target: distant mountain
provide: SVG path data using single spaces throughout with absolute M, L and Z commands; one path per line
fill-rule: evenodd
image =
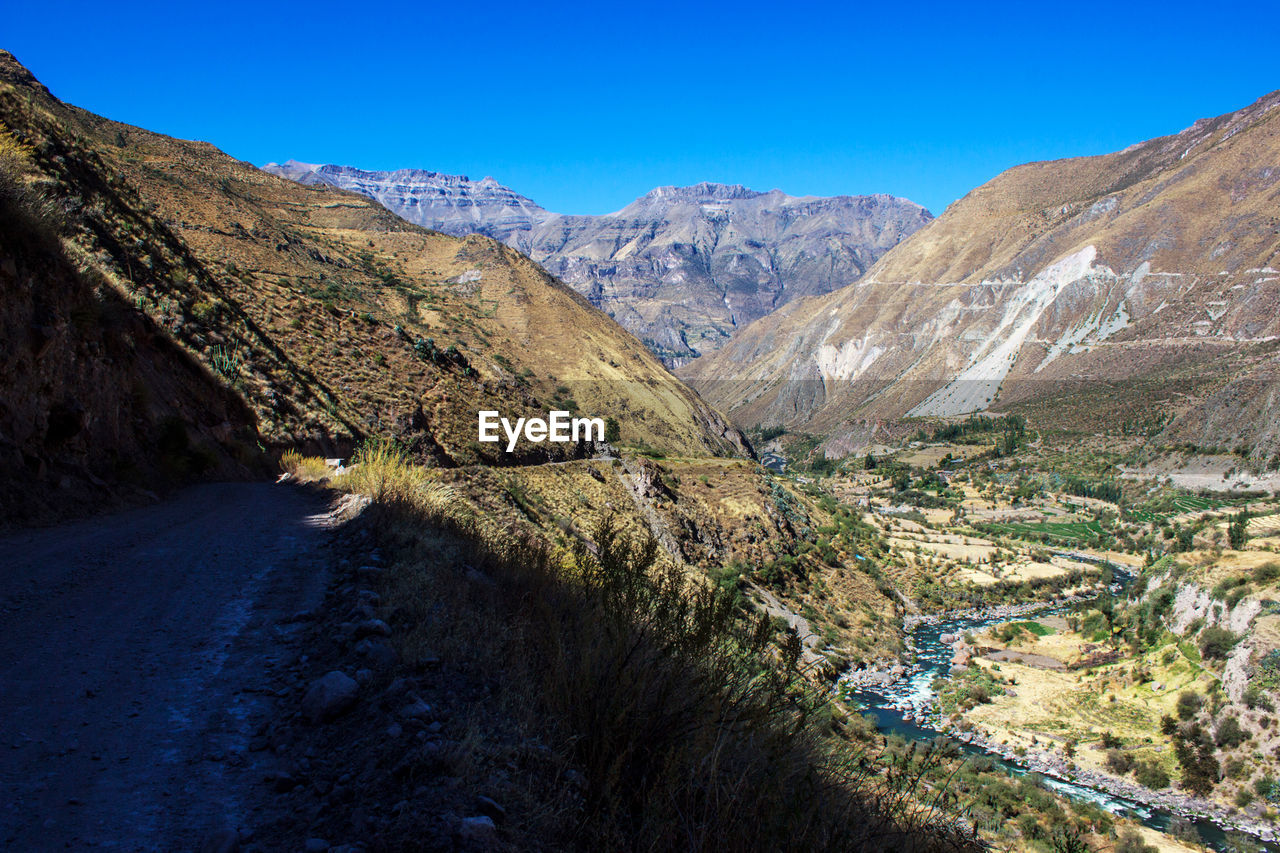
M 306 183 L 324 183 L 368 195 L 407 220 L 456 235 L 475 232 L 494 237 L 526 253 L 608 313 L 673 367 L 721 347 L 734 331 L 799 296 L 822 294 L 859 279 L 880 256 L 930 221 L 930 212 L 912 202 L 886 195 L 794 198 L 776 190 L 764 194 L 741 186 L 704 183 L 689 187 L 658 187 L 617 213 L 600 216 L 554 215 L 490 178 L 480 181 L 417 170 L 372 172 L 338 166 L 316 166 L 291 162 L 264 166 L 265 170 Z
M 1108 424 L 1165 423 L 1165 438 L 1250 450 L 1256 458 L 1280 447 L 1280 360 L 1280 91 L 1238 111 L 1109 155 L 1030 164 L 1007 171 L 950 206 L 944 214 L 880 259 L 861 281 L 831 294 L 791 303 L 738 333 L 727 347 L 681 371 L 703 394 L 747 424 L 782 424 L 831 436 L 833 449 L 854 447 L 869 423 L 909 415 L 945 416 L 1018 406 L 1045 412 L 1075 428 L 1099 429 Z
M 476 182 L 464 176 L 449 175 L 418 169 L 404 169 L 386 172 L 368 171 L 345 166 L 309 164 L 291 160 L 282 164 L 270 163 L 262 167 L 266 171 L 309 185 L 325 184 L 360 193 L 376 200 L 388 209 L 414 224 L 456 236 L 478 233 L 506 242 L 510 234 L 527 229 L 553 216 L 533 202 L 499 183 L 490 176 Z

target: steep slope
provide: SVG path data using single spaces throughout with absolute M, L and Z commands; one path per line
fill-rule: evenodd
M 764 194 L 739 186 L 705 183 L 690 187 L 658 187 L 617 213 L 601 216 L 553 215 L 489 178 L 481 182 L 417 170 L 372 172 L 339 166 L 289 163 L 266 165 L 263 169 L 307 184 L 324 183 L 362 193 L 376 199 L 407 220 L 453 234 L 484 233 L 526 253 L 616 319 L 672 367 L 719 348 L 734 331 L 799 296 L 827 293 L 861 277 L 878 258 L 931 220 L 929 212 L 911 202 L 886 195 L 794 198 L 776 190 Z
M 975 190 L 878 262 L 863 280 L 828 296 L 792 304 L 738 333 L 729 346 L 683 370 L 697 388 L 744 423 L 782 424 L 848 438 L 868 422 L 910 415 L 952 415 L 993 407 L 1024 405 L 1044 414 L 1079 414 L 1073 425 L 1091 429 L 1138 415 L 1178 415 L 1168 435 L 1213 434 L 1216 444 L 1250 447 L 1260 459 L 1278 444 L 1274 415 L 1275 350 L 1280 330 L 1280 94 L 1272 93 L 1249 107 L 1113 154 L 1015 167 Z
M 100 271 L 118 297 L 143 312 L 185 350 L 236 388 L 256 413 L 264 443 L 336 452 L 367 436 L 390 436 L 445 466 L 487 459 L 502 464 L 579 455 L 589 447 L 522 442 L 514 455 L 477 441 L 477 410 L 497 409 L 513 418 L 558 407 L 618 419 L 622 440 L 695 455 L 737 453 L 742 443 L 720 416 L 675 379 L 630 335 L 528 259 L 483 236 L 460 240 L 408 224 L 361 195 L 286 181 L 226 156 L 208 144 L 176 140 L 101 118 L 59 102 L 7 53 L 0 56 L 0 119 L 29 150 L 37 188 L 58 206 L 70 229 L 68 238 Z
M 178 348 L 145 316 L 121 299 L 89 258 L 77 256 L 60 242 L 54 212 L 26 187 L 27 153 L 0 130 L 0 376 L 4 377 L 0 408 L 0 527 L 47 521 L 205 475 L 234 478 L 250 475 L 257 434 L 252 412 L 218 377 Z

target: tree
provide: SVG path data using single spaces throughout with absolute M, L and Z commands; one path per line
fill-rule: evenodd
M 1179 718 L 1183 720 L 1190 720 L 1200 709 L 1203 705 L 1204 699 L 1198 694 L 1191 691 L 1183 691 L 1178 697 L 1176 704 L 1176 709 Z
M 1230 630 L 1217 626 L 1208 626 L 1201 632 L 1199 640 L 1199 647 L 1204 658 L 1222 660 L 1226 658 L 1237 643 L 1239 638 Z
M 869 452 L 865 455 L 864 466 L 865 470 L 870 471 L 874 470 L 876 468 L 877 462 L 873 454 Z
M 1224 748 L 1233 748 L 1247 740 L 1247 735 L 1240 725 L 1237 718 L 1233 716 L 1228 716 L 1220 722 L 1215 733 L 1215 742 L 1217 746 Z
M 1243 549 L 1248 539 L 1248 515 L 1244 510 L 1235 515 L 1229 525 L 1228 530 L 1229 542 L 1232 549 L 1239 550 Z

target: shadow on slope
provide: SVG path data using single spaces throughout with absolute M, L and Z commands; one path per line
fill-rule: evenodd
M 728 595 L 660 562 L 656 542 L 627 540 L 607 518 L 566 556 L 530 540 L 487 541 L 475 519 L 460 515 L 452 488 L 426 484 L 402 458 L 363 461 L 350 487 L 375 497 L 364 518 L 387 553 L 388 570 L 361 569 L 341 594 L 380 602 L 378 611 L 389 623 L 401 662 L 370 685 L 388 709 L 404 702 L 405 684 L 443 721 L 408 749 L 385 734 L 386 717 L 370 702 L 335 726 L 308 732 L 300 749 L 328 763 L 319 773 L 339 774 L 359 761 L 367 770 L 353 781 L 362 814 L 389 814 L 370 850 L 450 849 L 468 795 L 502 803 L 501 849 L 648 850 L 981 850 L 959 814 L 945 810 L 955 799 L 923 782 L 930 761 L 911 761 L 856 740 L 844 718 L 798 671 L 799 643 L 794 634 L 777 635 L 768 619 L 745 620 Z M 351 810 L 327 811 L 306 830 L 331 838 L 352 835 Z M 339 631 L 323 626 L 332 656 L 350 655 Z M 442 774 L 459 784 L 441 785 Z
M 6 388 L 0 403 L 0 494 L 7 509 L 0 526 L 41 522 L 143 496 L 156 489 L 202 477 L 243 478 L 257 470 L 256 430 L 253 416 L 234 391 L 175 344 L 147 316 L 131 307 L 89 261 L 73 257 L 62 243 L 52 205 L 25 183 L 23 148 L 0 129 L 0 351 L 0 371 Z

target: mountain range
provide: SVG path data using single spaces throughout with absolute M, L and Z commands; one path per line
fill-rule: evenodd
M 263 166 L 265 170 L 309 185 L 325 184 L 365 194 L 412 223 L 456 235 L 482 233 L 521 251 L 582 294 L 641 340 L 669 366 L 678 366 L 721 347 L 735 331 L 797 297 L 824 294 L 859 279 L 879 257 L 931 220 L 930 212 L 912 202 L 886 195 L 796 198 L 776 190 L 764 193 L 733 185 L 702 183 L 687 187 L 658 187 L 616 213 L 599 216 L 553 214 L 491 178 L 480 180 L 413 169 L 382 172 L 290 161 Z
M 1258 462 L 1280 451 L 1280 357 L 1280 91 L 1242 109 L 1113 154 L 1019 165 L 977 188 L 879 260 L 860 281 L 829 294 L 794 301 L 736 333 L 726 346 L 680 371 L 702 394 L 744 424 L 781 427 L 828 436 L 827 452 L 838 455 L 864 444 L 879 427 L 907 416 L 957 416 L 977 411 L 1022 409 L 1068 428 L 1092 431 L 1140 422 L 1166 440 L 1241 449 Z

